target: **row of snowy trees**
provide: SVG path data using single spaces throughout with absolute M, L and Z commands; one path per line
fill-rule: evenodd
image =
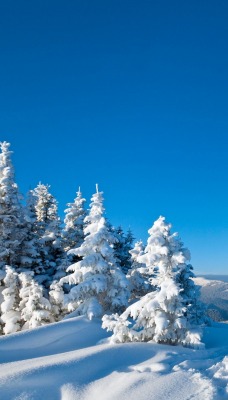
M 23 329 L 29 329 L 46 323 L 60 320 L 67 314 L 86 315 L 90 318 L 103 316 L 103 327 L 113 332 L 112 341 L 117 342 L 143 340 L 154 340 L 160 343 L 191 345 L 200 344 L 200 332 L 198 327 L 206 322 L 205 311 L 198 299 L 200 294 L 192 279 L 193 275 L 189 252 L 184 246 L 177 234 L 171 234 L 171 225 L 166 223 L 164 217 L 160 217 L 149 231 L 149 237 L 146 248 L 142 242 L 136 242 L 133 248 L 133 237 L 130 230 L 126 236 L 121 228 L 114 229 L 104 216 L 103 196 L 97 186 L 88 211 L 85 208 L 85 201 L 79 188 L 74 203 L 68 203 L 63 228 L 57 212 L 57 202 L 49 191 L 49 186 L 40 184 L 29 192 L 26 206 L 22 205 L 15 180 L 9 147 L 9 143 L 3 142 L 1 146 L 0 165 L 0 260 L 2 288 L 1 319 L 2 333 L 8 334 Z

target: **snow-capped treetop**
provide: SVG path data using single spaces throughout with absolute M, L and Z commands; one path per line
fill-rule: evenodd
M 98 184 L 96 184 L 96 193 L 94 194 L 93 195 L 91 199 L 90 210 L 89 215 L 85 218 L 85 222 L 92 224 L 101 221 L 99 220 L 104 217 L 103 216 L 105 210 L 103 204 L 104 199 L 103 198 L 103 192 L 99 192 L 98 189 Z M 85 233 L 86 234 L 90 232 L 88 229 Z
M 103 192 L 98 192 L 98 185 L 96 185 L 96 193 L 91 197 L 90 211 L 84 220 L 87 225 L 84 230 L 85 237 L 85 241 L 77 252 L 78 255 L 83 255 L 91 254 L 91 249 L 90 247 L 91 245 L 94 253 L 100 252 L 104 257 L 109 256 L 109 261 L 115 265 L 116 261 L 113 249 L 110 245 L 114 244 L 116 240 L 114 236 L 107 228 L 106 220 L 103 215 L 105 210 L 103 204 Z
M 36 222 L 37 221 L 36 208 L 37 197 L 34 190 L 30 190 L 27 194 L 25 212 L 25 218 L 26 222 L 32 223 L 32 224 Z
M 16 210 L 21 212 L 21 207 L 19 203 L 20 197 L 21 197 L 18 192 L 18 187 L 15 181 L 15 175 L 13 165 L 11 159 L 11 155 L 13 152 L 9 148 L 11 143 L 5 142 L 1 142 L 0 145 L 1 150 L 0 157 L 0 194 L 4 199 L 4 203 L 14 209 L 12 211 Z
M 146 264 L 148 270 L 148 274 L 152 276 L 159 270 L 159 279 L 163 280 L 166 275 L 167 278 L 171 277 L 181 269 L 179 268 L 184 268 L 186 264 L 190 259 L 190 253 L 188 249 L 184 248 L 182 243 L 177 233 L 171 234 L 171 224 L 166 223 L 164 217 L 160 216 L 154 223 L 152 227 L 148 232 L 150 236 L 149 236 L 145 250 L 145 254 L 138 257 L 138 261 Z M 159 285 L 159 281 L 154 280 L 153 284 Z
M 131 256 L 133 262 L 137 262 L 138 258 L 139 257 L 143 255 L 144 253 L 145 247 L 142 241 L 140 240 L 136 242 L 133 248 L 128 252 L 132 255 Z
M 171 224 L 165 223 L 165 217 L 159 217 L 157 221 L 155 221 L 151 229 L 148 230 L 149 236 L 145 249 L 145 253 L 138 259 L 142 262 L 146 264 L 148 268 L 153 268 L 161 264 L 162 266 L 163 259 L 167 256 L 169 252 L 167 239 L 170 235 Z
M 84 205 L 86 200 L 82 197 L 82 193 L 79 187 L 79 189 L 73 203 L 67 203 L 68 208 L 64 211 L 66 215 L 64 221 L 65 226 L 63 230 L 63 236 L 65 252 L 81 245 L 84 238 L 83 228 L 84 226 L 84 219 L 86 215 L 86 211 Z
M 14 171 L 13 166 L 11 160 L 11 155 L 13 152 L 9 150 L 10 145 L 11 144 L 5 141 L 4 142 L 0 142 L 1 153 L 0 156 L 0 166 L 1 174 L 5 168 L 9 168 L 9 170 L 7 171 L 11 177 L 14 177 Z
M 16 266 L 17 265 L 20 252 L 20 246 L 24 237 L 23 222 L 24 224 L 22 208 L 20 202 L 20 196 L 18 192 L 18 188 L 15 182 L 14 171 L 11 159 L 12 151 L 9 150 L 10 144 L 6 142 L 2 142 L 0 145 L 1 150 L 0 159 L 0 266 L 3 266 L 7 264 Z
M 49 191 L 50 185 L 46 185 L 39 183 L 37 187 L 34 190 L 34 194 L 37 198 L 37 201 L 35 207 L 37 218 L 38 221 L 46 223 L 48 221 L 59 221 L 59 217 L 57 215 L 57 209 L 58 211 L 57 203 L 56 199 L 53 196 Z

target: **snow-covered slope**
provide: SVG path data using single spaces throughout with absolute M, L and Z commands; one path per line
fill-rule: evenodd
M 195 283 L 201 287 L 201 300 L 207 304 L 209 310 L 209 314 L 214 320 L 219 321 L 228 321 L 228 282 L 224 280 L 224 281 L 219 280 L 215 275 L 213 280 L 205 277 L 198 277 L 194 279 Z
M 32 330 L 6 336 L 0 337 L 0 399 L 5 400 L 47 400 L 122 400 L 126 399 L 139 400 L 181 400 L 226 399 L 228 395 L 228 357 L 228 324 L 215 324 L 215 326 L 206 328 L 204 334 L 205 349 L 194 350 L 177 346 L 160 345 L 153 343 L 133 343 L 114 345 L 110 345 L 107 339 L 108 335 L 102 328 L 99 320 L 89 321 L 81 316 Z

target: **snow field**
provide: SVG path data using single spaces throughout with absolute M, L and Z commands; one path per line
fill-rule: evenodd
M 101 323 L 99 319 L 90 321 L 83 317 L 77 317 L 27 331 L 0 337 L 0 391 L 2 400 L 39 400 L 43 399 L 62 400 L 122 400 L 126 399 L 141 400 L 191 400 L 220 400 L 227 399 L 228 393 L 228 340 L 228 326 L 224 324 L 216 324 L 212 327 L 207 327 L 203 338 L 206 345 L 206 349 L 196 350 L 175 346 L 161 345 L 153 342 L 141 343 L 110 344 L 107 332 L 101 328 Z

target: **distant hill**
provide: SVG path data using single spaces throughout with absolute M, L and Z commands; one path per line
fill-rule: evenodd
M 228 275 L 222 275 L 212 274 L 209 274 L 205 275 L 201 275 L 199 276 L 209 280 L 219 281 L 228 282 Z
M 228 275 L 205 275 L 207 276 L 198 277 L 194 278 L 195 283 L 201 287 L 201 300 L 208 305 L 208 313 L 211 318 L 216 321 L 223 321 L 228 322 Z

